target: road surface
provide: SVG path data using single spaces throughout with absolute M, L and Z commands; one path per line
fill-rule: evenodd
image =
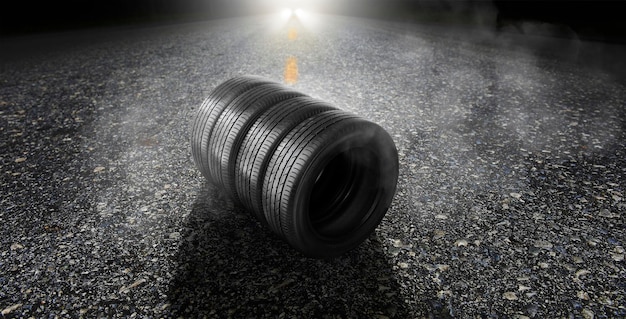
M 0 310 L 5 317 L 128 317 L 305 318 L 614 318 L 626 316 L 626 121 L 626 88 L 611 70 L 581 66 L 577 56 L 595 45 L 574 40 L 493 34 L 478 30 L 311 15 L 297 21 L 265 16 L 178 25 L 109 29 L 2 39 L 4 54 L 0 64 L 0 223 Z M 330 261 L 303 258 L 204 180 L 191 161 L 188 125 L 195 110 L 216 85 L 240 73 L 266 76 L 378 123 L 392 134 L 400 154 L 400 178 L 394 203 L 376 232 L 356 250 Z

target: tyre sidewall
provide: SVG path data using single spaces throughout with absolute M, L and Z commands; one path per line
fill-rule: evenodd
M 390 205 L 395 193 L 398 175 L 398 160 L 397 151 L 391 137 L 379 126 L 371 122 L 357 118 L 341 122 L 343 128 L 336 130 L 324 131 L 318 136 L 319 146 L 305 163 L 295 182 L 296 187 L 295 194 L 288 205 L 290 229 L 294 230 L 292 245 L 306 254 L 315 257 L 331 257 L 339 255 L 357 246 L 367 238 L 381 221 Z M 377 197 L 374 201 L 374 205 L 360 225 L 346 234 L 338 237 L 329 238 L 318 233 L 310 220 L 309 209 L 311 202 L 311 194 L 317 177 L 330 161 L 338 155 L 352 148 L 364 148 L 370 151 L 378 157 L 375 169 L 379 172 L 381 177 L 378 187 Z

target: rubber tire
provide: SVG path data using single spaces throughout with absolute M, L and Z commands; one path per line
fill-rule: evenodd
M 246 91 L 256 86 L 266 83 L 274 83 L 269 80 L 256 76 L 245 75 L 230 79 L 221 84 L 212 91 L 202 104 L 193 120 L 191 136 L 191 143 L 193 160 L 200 171 L 210 182 L 215 183 L 215 179 L 210 170 L 208 162 L 209 162 L 210 146 L 209 141 L 215 124 L 217 119 L 230 103 L 241 95 Z
M 337 110 L 332 105 L 305 96 L 290 99 L 282 102 L 264 112 L 252 125 L 242 141 L 241 149 L 237 156 L 235 168 L 236 178 L 236 191 L 242 205 L 247 209 L 264 225 L 268 225 L 263 211 L 262 200 L 262 193 L 263 181 L 268 163 L 277 146 L 291 130 L 303 121 L 319 113 L 330 110 Z
M 275 83 L 268 83 L 259 85 L 247 91 L 231 102 L 218 118 L 214 126 L 209 143 L 210 147 L 209 160 L 209 168 L 215 179 L 215 183 L 229 194 L 236 203 L 240 204 L 235 185 L 235 168 L 237 155 L 240 151 L 242 141 L 252 125 L 260 115 L 280 102 L 305 95 L 296 91 L 288 90 L 285 86 Z
M 305 120 L 292 129 L 281 141 L 271 156 L 264 176 L 262 201 L 264 214 L 271 229 L 282 237 L 292 246 L 308 256 L 322 258 L 337 256 L 356 247 L 371 234 L 383 218 L 394 196 L 398 177 L 398 154 L 392 139 L 380 126 L 345 112 L 332 110 L 319 113 Z
M 206 178 L 254 213 L 258 220 L 307 256 L 322 258 L 337 256 L 357 246 L 371 234 L 383 218 L 394 196 L 398 175 L 398 154 L 392 139 L 380 126 L 289 89 L 264 78 L 253 76 L 241 76 L 229 80 L 218 86 L 203 103 L 193 120 L 191 127 L 192 154 L 195 163 Z

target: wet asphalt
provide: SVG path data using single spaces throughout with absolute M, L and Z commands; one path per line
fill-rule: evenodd
M 0 70 L 0 312 L 7 318 L 103 317 L 328 318 L 618 318 L 626 316 L 626 181 L 626 85 L 612 70 L 580 62 L 599 51 L 600 44 L 535 36 L 496 34 L 486 31 L 325 16 L 307 16 L 296 22 L 266 16 L 177 25 L 109 29 L 4 38 Z M 400 155 L 400 177 L 393 205 L 374 234 L 356 250 L 332 260 L 308 259 L 296 252 L 203 179 L 190 158 L 189 122 L 204 98 L 220 83 L 241 73 L 265 76 L 381 124 L 393 137 Z

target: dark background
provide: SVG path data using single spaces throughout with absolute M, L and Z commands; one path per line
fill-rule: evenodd
M 616 43 L 625 43 L 626 25 L 620 15 L 624 6 L 623 1 L 576 1 L 554 0 L 549 1 L 457 0 L 330 0 L 314 1 L 229 0 L 122 0 L 92 1 L 62 0 L 58 1 L 18 1 L 6 2 L 0 14 L 0 35 L 11 35 L 101 27 L 127 25 L 172 23 L 258 14 L 271 13 L 285 6 L 317 6 L 311 9 L 327 13 L 399 20 L 412 20 L 417 22 L 450 25 L 478 25 L 490 27 L 497 31 L 508 30 L 524 32 L 523 22 L 546 23 L 568 29 L 576 33 L 580 39 Z

